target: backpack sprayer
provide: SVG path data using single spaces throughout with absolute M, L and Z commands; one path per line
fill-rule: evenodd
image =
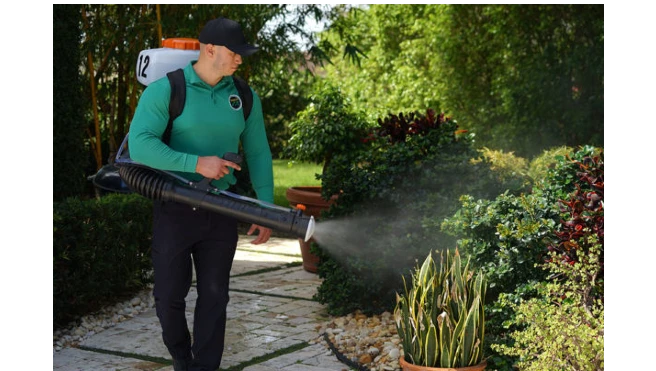
M 155 200 L 177 202 L 232 217 L 243 222 L 255 224 L 269 228 L 293 233 L 307 241 L 312 237 L 315 227 L 314 217 L 303 215 L 302 210 L 281 207 L 277 205 L 218 189 L 211 185 L 211 179 L 207 178 L 197 182 L 190 181 L 172 172 L 154 169 L 134 161 L 130 158 L 126 135 L 116 156 L 115 163 L 119 168 L 120 176 L 130 189 L 143 196 Z M 137 80 L 146 86 L 169 72 L 186 65 L 199 57 L 199 42 L 194 39 L 166 39 L 163 48 L 145 50 L 140 52 L 137 65 Z M 242 159 L 237 153 L 225 153 L 224 159 L 240 164 Z

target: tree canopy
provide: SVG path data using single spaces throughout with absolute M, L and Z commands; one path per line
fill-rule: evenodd
M 364 56 L 359 67 L 336 57 L 334 65 L 328 67 L 328 78 L 337 81 L 359 107 L 380 117 L 387 113 L 432 108 L 441 109 L 452 115 L 462 127 L 475 131 L 479 144 L 532 156 L 544 149 L 558 145 L 603 144 L 603 5 L 373 5 L 369 8 L 347 13 L 322 38 L 333 42 L 345 37 L 358 40 Z

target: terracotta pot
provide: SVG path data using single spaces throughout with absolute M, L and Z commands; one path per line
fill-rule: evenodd
M 305 206 L 304 214 L 314 216 L 315 220 L 321 216 L 321 212 L 330 208 L 337 198 L 336 194 L 328 201 L 324 200 L 321 195 L 321 186 L 300 186 L 296 187 L 289 187 L 286 192 L 286 197 L 292 207 L 296 208 L 299 203 Z
M 328 210 L 338 197 L 335 195 L 328 201 L 324 200 L 321 195 L 321 186 L 301 186 L 288 188 L 286 192 L 286 197 L 289 202 L 291 207 L 296 208 L 300 205 L 304 206 L 303 214 L 310 216 L 314 216 L 315 220 L 318 220 L 323 210 Z M 303 268 L 307 271 L 313 273 L 317 273 L 317 265 L 319 261 L 318 257 L 310 252 L 311 243 L 315 240 L 311 239 L 306 242 L 299 238 L 299 240 L 303 261 Z
M 310 252 L 311 244 L 315 240 L 311 239 L 306 242 L 301 238 L 299 238 L 299 243 L 301 250 L 304 271 L 305 270 L 312 273 L 317 273 L 318 269 L 317 266 L 320 260 L 318 256 Z
M 440 368 L 421 366 L 412 364 L 405 361 L 403 356 L 399 358 L 399 363 L 403 371 L 481 371 L 485 369 L 487 365 L 486 360 L 476 365 L 472 366 L 456 368 Z

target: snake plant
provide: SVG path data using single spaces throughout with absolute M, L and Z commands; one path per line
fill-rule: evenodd
M 396 325 L 402 344 L 406 361 L 419 366 L 450 368 L 473 366 L 483 361 L 484 320 L 484 301 L 486 289 L 486 281 L 482 273 L 476 275 L 469 268 L 469 261 L 464 267 L 457 249 L 453 254 L 448 250 L 440 254 L 440 264 L 434 261 L 431 251 L 420 268 L 416 268 L 412 275 L 412 285 L 409 289 L 404 276 L 404 295 L 398 295 L 394 314 Z

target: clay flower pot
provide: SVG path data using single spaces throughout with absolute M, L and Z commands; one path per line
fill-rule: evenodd
M 399 363 L 403 371 L 480 371 L 485 370 L 487 364 L 486 360 L 476 365 L 472 366 L 456 368 L 440 368 L 421 366 L 412 364 L 405 361 L 403 356 L 399 358 Z
M 324 200 L 321 195 L 321 186 L 300 186 L 287 188 L 286 197 L 289 202 L 291 207 L 301 209 L 305 215 L 312 216 L 317 220 L 321 216 L 321 212 L 330 208 L 337 198 L 337 196 L 333 196 L 329 201 Z M 318 257 L 310 252 L 310 247 L 314 239 L 306 241 L 299 237 L 299 241 L 303 262 L 303 268 L 307 271 L 313 273 L 317 273 L 317 265 L 319 261 Z

